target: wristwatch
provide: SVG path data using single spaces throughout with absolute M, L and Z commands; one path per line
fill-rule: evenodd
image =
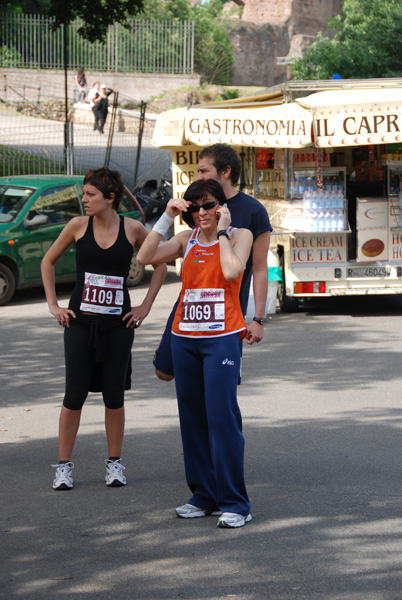
M 253 321 L 257 322 L 261 325 L 264 325 L 265 323 L 265 319 L 263 318 L 253 317 Z
M 229 240 L 231 239 L 231 235 L 229 231 L 226 229 L 224 230 L 222 230 L 218 231 L 217 236 L 218 240 L 220 236 L 223 235 Z

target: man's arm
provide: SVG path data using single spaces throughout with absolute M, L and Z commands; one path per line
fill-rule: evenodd
M 255 317 L 265 318 L 265 311 L 268 289 L 268 270 L 267 259 L 270 241 L 270 232 L 266 232 L 258 236 L 254 242 L 252 252 L 253 289 L 254 294 L 255 312 Z M 264 327 L 253 320 L 248 327 L 248 333 L 246 339 L 246 343 L 251 344 L 260 342 L 264 336 Z

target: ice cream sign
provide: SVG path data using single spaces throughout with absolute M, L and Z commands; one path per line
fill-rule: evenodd
M 333 263 L 340 263 L 346 261 L 346 248 L 345 235 L 340 233 L 338 234 L 315 234 L 297 235 L 292 238 L 290 259 L 292 264 Z

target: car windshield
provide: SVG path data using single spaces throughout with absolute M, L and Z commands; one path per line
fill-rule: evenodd
M 25 204 L 35 191 L 33 188 L 21 187 L 0 184 L 0 222 L 8 222 L 14 220 Z

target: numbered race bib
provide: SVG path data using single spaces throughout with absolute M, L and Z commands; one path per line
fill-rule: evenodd
M 178 328 L 183 331 L 225 331 L 225 289 L 186 289 L 184 296 L 180 323 Z
M 123 287 L 124 277 L 95 274 L 85 272 L 85 280 L 80 307 L 80 311 L 85 311 L 102 314 L 114 314 L 118 315 L 122 314 L 122 307 L 124 299 Z

